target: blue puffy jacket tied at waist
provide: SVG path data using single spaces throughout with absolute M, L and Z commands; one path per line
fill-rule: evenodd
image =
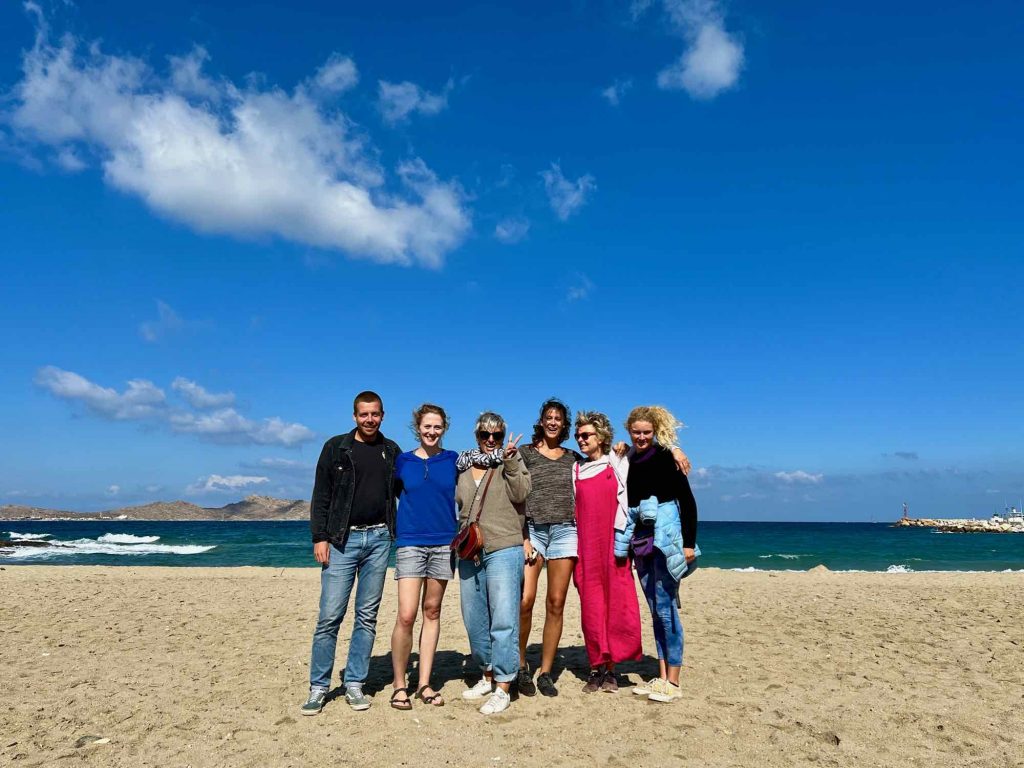
M 678 581 L 685 577 L 690 569 L 685 557 L 680 519 L 679 505 L 673 500 L 659 503 L 655 496 L 641 501 L 639 505 L 628 509 L 626 526 L 624 530 L 616 530 L 614 548 L 616 557 L 626 557 L 637 525 L 654 525 L 654 546 L 664 554 L 669 572 L 674 579 Z M 699 547 L 694 546 L 695 555 L 700 556 Z

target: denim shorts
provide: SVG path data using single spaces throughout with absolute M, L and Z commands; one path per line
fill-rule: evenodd
M 404 546 L 396 548 L 396 556 L 395 579 L 410 578 L 429 578 L 445 581 L 453 579 L 456 562 L 456 555 L 448 544 L 436 546 Z
M 528 520 L 529 537 L 533 547 L 545 560 L 549 560 L 578 557 L 578 547 L 577 528 L 575 522 L 542 524 L 535 524 L 532 520 Z

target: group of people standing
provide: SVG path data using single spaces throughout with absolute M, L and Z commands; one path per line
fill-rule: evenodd
M 479 711 L 487 716 L 509 708 L 513 687 L 522 695 L 558 696 L 552 671 L 562 632 L 564 606 L 571 580 L 579 591 L 583 632 L 590 671 L 583 692 L 617 692 L 616 663 L 641 659 L 641 622 L 633 572 L 634 566 L 651 613 L 659 663 L 659 676 L 634 687 L 633 692 L 667 704 L 681 697 L 679 678 L 684 643 L 678 598 L 679 582 L 696 568 L 697 508 L 686 476 L 690 463 L 674 441 L 679 424 L 669 411 L 657 406 L 634 407 L 625 423 L 632 445 L 614 444 L 609 417 L 597 411 L 579 411 L 573 425 L 579 452 L 562 447 L 570 432 L 570 409 L 556 398 L 543 403 L 530 441 L 521 447 L 498 413 L 481 413 L 474 428 L 476 448 L 458 453 L 441 447 L 449 422 L 443 407 L 426 403 L 414 411 L 412 426 L 420 445 L 405 454 L 379 431 L 385 413 L 380 396 L 367 390 L 354 400 L 355 430 L 327 440 L 318 462 L 310 512 L 314 555 L 322 567 L 320 607 L 311 655 L 309 695 L 302 714 L 315 714 L 322 710 L 332 678 L 338 631 L 355 587 L 353 632 L 344 673 L 345 700 L 355 711 L 370 708 L 364 689 L 392 540 L 395 544 L 398 611 L 391 641 L 394 681 L 389 705 L 402 711 L 413 708 L 413 698 L 432 706 L 444 706 L 444 698 L 430 683 L 440 629 L 440 612 L 448 582 L 459 574 L 461 608 L 474 664 L 480 667 L 481 679 L 462 693 L 464 700 L 484 700 Z M 548 573 L 540 667 L 531 672 L 525 660 L 541 570 Z M 478 526 L 484 546 L 469 557 L 459 558 L 451 543 L 458 532 L 471 524 Z M 415 619 L 422 612 L 417 689 L 406 686 Z

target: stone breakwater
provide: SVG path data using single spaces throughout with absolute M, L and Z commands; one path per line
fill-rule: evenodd
M 998 533 L 1024 533 L 1024 525 L 1007 522 L 1001 522 L 990 520 L 968 519 L 923 519 L 903 518 L 896 522 L 895 527 L 926 527 L 941 531 L 962 533 L 971 532 Z

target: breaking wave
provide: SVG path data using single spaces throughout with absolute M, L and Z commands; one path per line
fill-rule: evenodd
M 105 534 L 97 539 L 47 540 L 48 547 L 14 547 L 0 551 L 0 557 L 9 560 L 47 560 L 55 558 L 65 559 L 83 555 L 128 556 L 161 555 L 196 555 L 212 550 L 217 545 L 168 545 L 154 543 L 161 537 L 155 536 L 133 536 L 125 534 Z M 38 540 L 51 534 L 31 534 L 31 539 L 23 538 L 22 540 Z
M 97 541 L 102 543 L 115 544 L 149 544 L 154 543 L 161 538 L 158 536 L 136 536 L 128 534 L 115 534 L 109 533 L 98 537 Z

